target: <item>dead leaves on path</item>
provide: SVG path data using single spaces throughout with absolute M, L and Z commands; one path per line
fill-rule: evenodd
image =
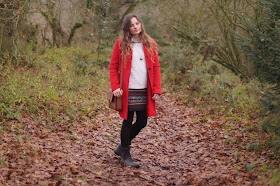
M 124 166 L 120 163 L 120 159 L 112 152 L 120 141 L 119 136 L 121 121 L 117 113 L 105 109 L 97 113 L 95 118 L 90 121 L 70 124 L 73 126 L 69 129 L 66 125 L 48 126 L 48 122 L 40 122 L 25 118 L 13 121 L 7 124 L 10 130 L 2 130 L 0 138 L 0 183 L 10 185 L 72 185 L 134 185 L 138 184 L 149 185 L 261 185 L 263 173 L 259 171 L 264 164 L 274 163 L 268 157 L 269 151 L 264 149 L 253 151 L 248 150 L 248 145 L 252 140 L 250 131 L 243 131 L 245 123 L 233 123 L 227 126 L 222 116 L 211 117 L 199 112 L 193 108 L 188 107 L 165 94 L 157 105 L 158 117 L 150 118 L 148 125 L 133 142 L 132 149 L 132 157 L 141 164 L 141 169 L 136 169 Z

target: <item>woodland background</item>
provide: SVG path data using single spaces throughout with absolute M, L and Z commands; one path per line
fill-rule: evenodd
M 215 115 L 223 118 L 223 126 L 230 135 L 231 131 L 236 129 L 234 124 L 246 121 L 251 124 L 242 126 L 248 131 L 255 131 L 255 135 L 245 147 L 255 152 L 262 149 L 270 152 L 270 159 L 279 159 L 280 151 L 280 44 L 280 0 L 199 0 L 195 1 L 189 0 L 75 0 L 0 0 L 0 135 L 12 134 L 8 143 L 15 144 L 30 138 L 26 133 L 26 120 L 34 122 L 35 126 L 42 125 L 54 132 L 58 131 L 62 126 L 68 131 L 73 130 L 75 123 L 91 121 L 98 116 L 98 112 L 107 112 L 105 93 L 109 84 L 108 69 L 113 45 L 118 36 L 123 17 L 129 13 L 136 13 L 143 20 L 146 30 L 158 43 L 163 89 L 171 97 L 181 103 L 205 113 L 199 120 L 203 123 Z M 262 169 L 266 174 L 270 183 L 277 183 L 280 179 L 278 166 L 263 165 Z M 18 152 L 14 150 L 6 151 L 3 145 L 0 149 L 0 168 L 7 169 L 9 162 L 15 157 L 8 152 Z M 237 144 L 239 139 L 233 135 L 226 142 L 230 144 Z M 36 150 L 27 148 L 21 158 L 28 158 L 28 150 L 36 154 Z M 7 176 L 0 179 L 3 185 L 13 173 L 8 171 Z M 265 139 L 260 142 L 258 138 Z M 248 170 L 254 169 L 252 165 Z M 93 129 L 95 124 L 91 123 Z

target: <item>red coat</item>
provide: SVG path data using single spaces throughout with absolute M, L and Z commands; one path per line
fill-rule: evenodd
M 154 94 L 161 94 L 160 67 L 158 57 L 157 48 L 154 48 L 153 55 L 149 55 L 149 54 L 143 44 L 144 51 L 147 67 L 148 75 L 147 98 L 147 116 L 156 116 L 155 102 L 152 98 Z M 111 87 L 112 91 L 116 90 L 116 89 L 120 88 L 120 77 L 118 69 L 121 69 L 121 63 L 122 57 L 120 47 L 120 39 L 117 39 L 115 43 L 110 64 L 109 68 L 110 74 Z M 123 78 L 122 83 L 123 95 L 122 104 L 123 108 L 119 113 L 122 118 L 127 119 L 128 109 L 128 93 L 129 81 L 131 69 L 132 55 L 127 55 L 130 56 L 125 59 L 124 58 Z M 154 56 L 152 61 L 151 56 Z

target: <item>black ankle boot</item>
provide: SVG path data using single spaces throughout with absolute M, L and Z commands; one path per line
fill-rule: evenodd
M 115 147 L 114 153 L 119 156 L 122 157 L 122 148 L 120 143 L 116 148 Z
M 121 161 L 125 164 L 129 166 L 134 166 L 132 167 L 138 168 L 140 167 L 138 163 L 135 162 L 132 158 L 130 154 L 130 148 L 128 147 L 126 148 L 122 148 L 122 157 Z

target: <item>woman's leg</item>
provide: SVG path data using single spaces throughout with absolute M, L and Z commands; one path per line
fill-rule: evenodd
M 131 136 L 132 120 L 133 122 L 134 111 L 129 111 L 127 120 L 123 120 L 123 122 L 121 130 L 121 143 L 115 148 L 114 153 L 119 156 L 122 156 L 122 147 L 129 147 L 131 143 L 130 136 Z
M 122 125 L 121 132 L 121 144 L 122 148 L 125 148 L 130 146 L 131 138 L 132 120 L 133 122 L 134 111 L 128 111 L 128 115 L 127 120 L 124 120 Z
M 134 113 L 134 111 L 129 111 L 127 120 L 124 120 L 123 123 L 121 131 L 121 160 L 124 164 L 138 168 L 139 168 L 139 164 L 135 162 L 132 158 L 130 154 L 131 134 L 132 124 Z
M 137 117 L 136 122 L 132 125 L 130 137 L 130 141 L 136 137 L 139 133 L 147 124 L 147 119 L 146 110 L 142 111 L 136 111 L 136 115 Z

